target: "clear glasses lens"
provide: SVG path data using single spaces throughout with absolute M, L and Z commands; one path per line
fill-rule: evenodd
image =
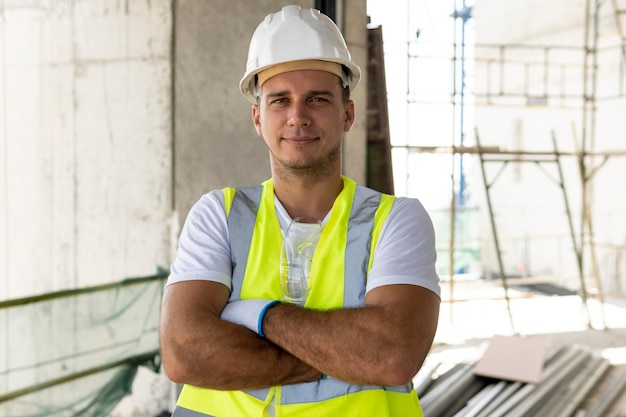
M 310 218 L 298 217 L 293 219 L 284 236 L 281 254 L 281 267 L 280 276 L 283 295 L 283 301 L 304 306 L 311 286 L 310 278 L 311 266 L 316 247 L 322 232 L 322 226 L 320 221 Z

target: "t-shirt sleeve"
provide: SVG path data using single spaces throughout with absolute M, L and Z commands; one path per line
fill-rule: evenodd
M 430 217 L 418 199 L 399 197 L 395 201 L 381 232 L 374 254 L 371 271 L 369 271 L 366 292 L 380 286 L 395 284 L 410 284 L 424 287 L 440 296 L 439 278 L 435 268 L 436 254 L 434 229 Z
M 222 283 L 230 289 L 231 285 L 232 268 L 227 223 L 224 206 L 223 191 L 215 190 L 203 196 L 191 209 L 186 219 L 179 238 L 178 247 L 175 259 L 171 266 L 171 271 L 166 286 L 177 282 L 193 280 L 207 280 Z

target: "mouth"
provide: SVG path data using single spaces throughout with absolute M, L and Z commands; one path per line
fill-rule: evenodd
M 290 137 L 284 137 L 282 138 L 283 142 L 289 143 L 290 144 L 303 146 L 309 144 L 313 143 L 319 140 L 319 138 L 317 137 L 303 136 L 292 136 Z

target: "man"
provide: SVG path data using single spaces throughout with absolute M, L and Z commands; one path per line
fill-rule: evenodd
M 166 373 L 174 382 L 185 384 L 174 413 L 174 417 L 205 416 L 422 416 L 419 402 L 411 382 L 431 347 L 437 324 L 440 301 L 432 223 L 420 203 L 415 199 L 391 197 L 370 190 L 341 175 L 341 145 L 343 133 L 349 131 L 355 119 L 354 106 L 348 95 L 358 82 L 360 74 L 335 23 L 316 10 L 288 6 L 264 19 L 252 36 L 246 72 L 239 87 L 251 103 L 254 126 L 269 148 L 272 178 L 260 186 L 212 191 L 201 198 L 188 215 L 179 242 L 179 249 L 164 293 L 161 329 L 161 350 Z M 322 230 L 313 254 L 304 305 L 292 304 L 287 285 L 281 285 L 281 272 L 294 261 L 281 259 L 282 238 L 295 217 L 318 219 Z

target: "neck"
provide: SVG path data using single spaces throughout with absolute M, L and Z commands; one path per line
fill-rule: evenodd
M 313 182 L 306 179 L 298 178 L 292 178 L 286 179 L 280 176 L 273 175 L 274 190 L 277 197 L 285 208 L 288 213 L 292 218 L 299 217 L 312 217 L 318 220 L 323 220 L 332 207 L 335 200 L 343 188 L 343 180 L 341 175 L 337 175 Z

